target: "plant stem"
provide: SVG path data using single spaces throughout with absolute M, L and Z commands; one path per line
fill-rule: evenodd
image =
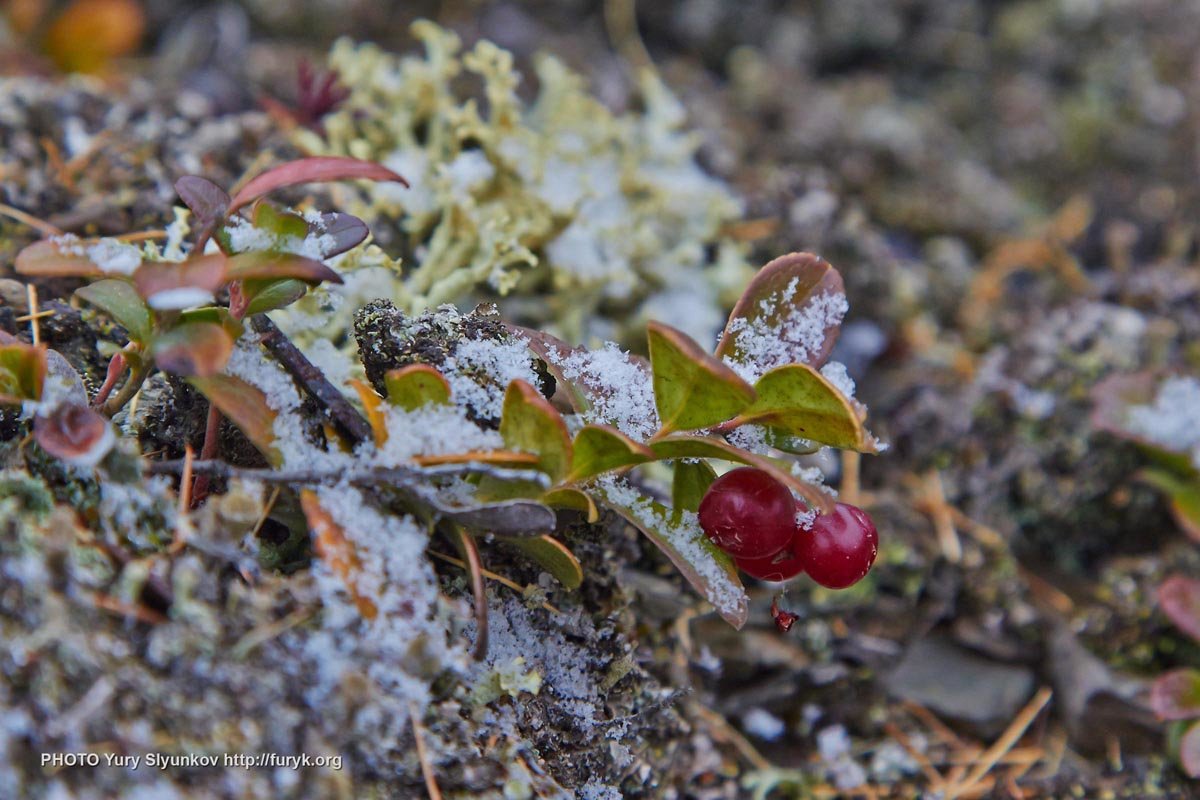
M 215 457 L 218 445 L 219 435 L 219 428 L 222 417 L 216 405 L 210 402 L 207 417 L 204 441 L 201 452 L 201 460 L 208 461 Z M 210 475 L 206 473 L 196 474 L 192 488 L 191 497 L 191 507 L 196 508 L 206 495 L 210 481 Z
M 148 363 L 144 363 L 133 370 L 118 392 L 107 399 L 101 408 L 102 412 L 110 418 L 126 405 L 140 389 L 150 372 L 152 366 Z

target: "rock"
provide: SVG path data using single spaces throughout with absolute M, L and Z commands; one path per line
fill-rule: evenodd
M 942 636 L 935 634 L 915 642 L 892 672 L 883 679 L 889 693 L 898 699 L 917 703 L 939 715 L 968 725 L 976 735 L 989 737 L 1001 732 L 1034 691 L 1035 677 L 1031 668 L 992 661 L 963 648 Z

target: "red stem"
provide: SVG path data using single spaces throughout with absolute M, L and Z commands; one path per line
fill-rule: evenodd
M 104 381 L 93 400 L 93 407 L 99 408 L 107 400 L 118 380 L 125 370 L 126 362 L 123 353 L 118 351 L 110 360 Z

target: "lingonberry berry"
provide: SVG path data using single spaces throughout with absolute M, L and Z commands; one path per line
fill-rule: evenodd
M 791 548 L 786 548 L 775 555 L 764 558 L 734 558 L 735 563 L 738 568 L 749 575 L 762 580 L 777 582 L 786 581 L 804 572 L 804 566 L 801 560 Z
M 735 558 L 768 558 L 778 553 L 791 542 L 794 531 L 795 501 L 789 489 L 759 469 L 738 468 L 719 477 L 712 484 L 699 505 L 699 522 L 706 535 L 721 549 Z
M 804 569 L 815 582 L 828 588 L 837 589 L 847 588 L 862 579 L 869 571 L 877 554 L 878 536 L 875 526 L 869 516 L 860 507 L 838 502 L 831 513 L 817 516 L 808 531 L 800 530 L 793 545 L 797 559 L 803 563 Z

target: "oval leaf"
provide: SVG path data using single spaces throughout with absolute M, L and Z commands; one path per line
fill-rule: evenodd
M 103 270 L 86 255 L 87 241 L 74 238 L 57 237 L 36 242 L 27 246 L 18 253 L 15 262 L 15 271 L 20 274 L 44 277 L 89 277 L 103 275 Z
M 377 163 L 347 157 L 333 156 L 320 156 L 295 160 L 270 169 L 253 178 L 234 195 L 227 213 L 232 213 L 260 197 L 284 187 L 307 183 L 362 179 L 378 181 L 394 181 L 409 186 L 403 177 Z
M 226 280 L 278 279 L 288 278 L 315 284 L 325 281 L 339 284 L 344 281 L 337 272 L 319 261 L 296 254 L 254 251 L 227 257 Z
M 836 335 L 847 308 L 841 275 L 827 262 L 810 253 L 792 253 L 775 259 L 764 266 L 750 283 L 731 313 L 716 351 L 716 357 L 741 366 L 740 373 L 753 379 L 772 369 L 792 363 L 801 363 L 819 367 L 827 360 L 836 340 Z
M 181 262 L 145 262 L 133 275 L 134 286 L 151 308 L 159 310 L 179 310 L 211 302 L 215 294 L 226 281 L 226 256 L 217 253 L 193 257 Z
M 47 352 L 45 347 L 41 345 L 36 346 L 17 341 L 0 345 L 0 403 L 20 404 L 25 401 L 37 401 L 41 399 L 47 368 Z
M 731 419 L 755 400 L 755 390 L 727 366 L 706 353 L 691 339 L 682 332 L 652 321 L 647 328 L 655 401 L 662 424 L 660 433 L 709 427 Z
M 541 496 L 541 501 L 554 508 L 564 508 L 578 511 L 584 514 L 588 523 L 595 523 L 599 518 L 599 512 L 593 500 L 587 493 L 572 487 L 561 487 L 550 490 Z
M 212 182 L 202 177 L 188 175 L 180 178 L 173 184 L 179 196 L 194 216 L 194 226 L 202 238 L 206 238 L 218 221 L 224 218 L 230 204 L 230 197 L 225 191 Z
M 605 472 L 654 460 L 655 456 L 652 450 L 626 436 L 616 429 L 609 426 L 597 425 L 587 425 L 577 432 L 572 449 L 574 453 L 568 482 L 582 481 Z
M 680 460 L 675 462 L 672 489 L 672 508 L 676 515 L 683 511 L 698 511 L 700 503 L 709 487 L 717 477 L 716 472 L 706 460 Z
M 687 458 L 712 458 L 752 466 L 762 470 L 803 497 L 808 504 L 826 514 L 833 509 L 833 500 L 821 489 L 798 479 L 772 459 L 744 451 L 722 440 L 708 437 L 688 436 L 676 436 L 653 442 L 650 446 L 658 458 L 667 460 Z
M 218 323 L 196 322 L 178 325 L 155 340 L 152 351 L 156 365 L 162 370 L 181 376 L 195 376 L 204 378 L 214 376 L 222 371 L 232 352 L 234 343 L 232 338 Z
M 1196 641 L 1200 642 L 1200 580 L 1193 579 L 1178 575 L 1169 578 L 1161 584 L 1158 590 L 1158 597 L 1162 610 L 1178 628 Z
M 387 372 L 385 376 L 385 385 L 389 404 L 411 411 L 422 407 L 428 404 L 447 405 L 451 402 L 451 388 L 447 380 L 433 367 L 423 364 L 415 364 Z
M 572 459 L 572 444 L 562 416 L 530 385 L 524 381 L 514 380 L 508 386 L 505 395 L 500 426 L 500 433 L 507 447 L 522 452 L 536 454 L 538 468 L 556 481 L 561 480 L 568 472 Z
M 332 245 L 323 248 L 325 258 L 331 258 L 347 251 L 362 243 L 370 233 L 365 222 L 350 214 L 335 212 L 322 212 L 317 221 L 309 224 L 309 232 L 314 235 L 332 237 Z
M 600 487 L 602 501 L 650 539 L 676 567 L 688 582 L 709 601 L 720 615 L 735 628 L 740 629 L 745 623 L 748 613 L 748 599 L 732 559 L 713 544 L 700 528 L 695 514 L 684 511 L 679 521 L 672 521 L 670 510 L 658 503 L 641 495 L 629 486 L 613 482 Z
M 584 575 L 581 564 L 569 548 L 550 536 L 544 535 L 537 537 L 512 540 L 512 544 L 549 573 L 566 589 L 575 590 L 581 586 Z
M 1200 778 L 1200 723 L 1194 723 L 1182 735 L 1179 741 L 1178 752 L 1181 766 L 1186 774 L 1192 778 Z
M 874 453 L 878 449 L 875 440 L 863 426 L 858 412 L 847 398 L 814 368 L 806 364 L 792 364 L 771 370 L 762 376 L 754 386 L 758 398 L 737 418 L 737 423 L 762 423 L 793 435 L 838 448 Z
M 83 300 L 105 312 L 128 332 L 130 339 L 142 343 L 148 342 L 152 333 L 152 314 L 134 287 L 126 281 L 115 279 L 104 279 L 77 289 L 75 294 Z
M 274 445 L 275 439 L 274 424 L 277 414 L 268 404 L 264 393 L 256 387 L 237 377 L 221 374 L 205 377 L 191 377 L 187 380 L 238 427 L 264 456 L 272 466 L 279 467 L 283 461 L 281 455 Z
M 239 304 L 243 307 L 240 317 L 246 318 L 285 307 L 302 298 L 308 291 L 308 285 L 302 281 L 291 279 L 258 281 L 250 280 L 241 282 L 232 286 L 230 290 L 232 304 L 235 286 L 241 297 Z
M 1150 705 L 1157 716 L 1164 720 L 1176 720 L 1200 718 L 1200 671 L 1192 669 L 1178 669 L 1165 673 L 1156 679 L 1150 692 Z

